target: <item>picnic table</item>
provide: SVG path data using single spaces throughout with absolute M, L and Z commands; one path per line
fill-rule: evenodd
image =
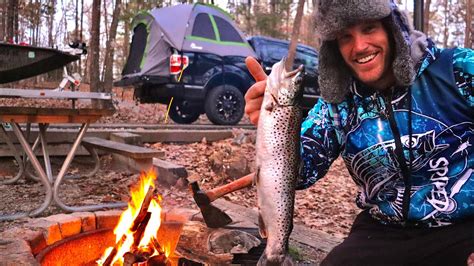
M 125 206 L 123 202 L 75 207 L 68 206 L 59 199 L 60 185 L 90 124 L 96 121 L 103 116 L 109 115 L 114 112 L 114 108 L 102 109 L 98 108 L 82 109 L 75 109 L 74 102 L 79 99 L 99 100 L 106 101 L 111 101 L 112 96 L 108 93 L 69 91 L 35 90 L 29 89 L 0 89 L 0 98 L 9 97 L 34 98 L 45 99 L 61 99 L 72 100 L 73 104 L 68 108 L 34 107 L 0 107 L 0 122 L 2 122 L 0 129 L 0 133 L 5 140 L 14 157 L 18 161 L 19 169 L 19 173 L 13 178 L 3 183 L 14 183 L 24 174 L 25 164 L 29 160 L 39 176 L 38 178 L 45 190 L 45 198 L 42 204 L 36 209 L 30 211 L 0 216 L 0 221 L 5 220 L 12 220 L 29 216 L 36 216 L 43 212 L 53 201 L 65 211 L 92 211 L 104 208 L 111 208 Z M 55 123 L 77 123 L 81 124 L 72 146 L 63 163 L 57 176 L 55 178 L 52 173 L 51 164 L 46 136 L 49 124 Z M 26 138 L 20 123 L 24 123 L 28 131 L 32 123 L 38 124 L 39 131 L 38 137 L 32 146 Z M 21 146 L 21 151 L 16 150 L 14 145 L 7 132 L 10 127 Z M 38 144 L 41 144 L 44 163 L 44 167 L 39 161 L 34 151 Z M 22 158 L 21 154 L 26 154 L 26 158 Z

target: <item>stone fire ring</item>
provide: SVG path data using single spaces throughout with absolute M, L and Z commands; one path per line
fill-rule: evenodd
M 46 217 L 31 219 L 31 221 L 19 227 L 12 228 L 0 234 L 0 265 L 41 265 L 37 259 L 37 255 L 59 241 L 71 239 L 88 232 L 97 231 L 111 231 L 115 227 L 123 210 L 108 210 L 110 211 L 80 212 L 68 214 L 59 214 Z M 162 210 L 162 222 L 177 222 L 184 223 L 199 214 L 199 210 L 181 209 Z

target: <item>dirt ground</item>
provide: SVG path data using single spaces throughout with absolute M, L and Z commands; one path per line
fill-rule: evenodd
M 359 210 L 354 203 L 357 189 L 350 178 L 342 160 L 338 159 L 324 178 L 308 189 L 296 192 L 295 223 L 307 226 L 309 230 L 320 230 L 339 237 L 346 236 L 352 223 Z M 238 157 L 248 165 L 247 172 L 254 170 L 255 147 L 253 143 L 255 132 L 235 130 L 234 138 L 211 143 L 204 140 L 198 143 L 185 144 L 161 143 L 150 143 L 146 146 L 165 151 L 165 160 L 182 165 L 190 172 L 199 177 L 201 188 L 209 189 L 233 180 L 232 173 L 216 169 L 213 155 L 227 154 L 228 158 Z M 101 170 L 92 178 L 76 178 L 66 179 L 61 187 L 61 198 L 69 205 L 80 205 L 128 199 L 129 187 L 137 182 L 140 175 L 115 169 L 111 165 L 111 156 L 103 156 Z M 41 183 L 23 177 L 14 185 L 0 185 L 0 214 L 31 210 L 39 206 L 44 198 Z M 112 123 L 165 123 L 166 106 L 155 104 L 137 104 L 123 95 L 129 91 L 122 93 L 118 93 L 116 99 L 117 112 L 112 117 L 104 118 L 99 122 Z M 187 187 L 179 184 L 173 187 L 158 186 L 158 193 L 163 196 L 163 207 L 170 208 L 181 206 L 197 208 Z M 252 208 L 256 208 L 256 188 L 247 188 L 224 197 L 229 201 Z M 77 157 L 70 168 L 69 175 L 77 176 L 93 167 L 92 160 L 86 157 Z M 0 176 L 14 175 L 17 168 L 13 160 L 3 157 L 0 161 Z M 322 255 L 303 247 L 299 247 L 301 253 L 310 262 L 320 259 Z M 23 223 L 29 219 L 20 219 L 15 221 L 0 222 L 0 232 Z M 40 216 L 46 216 L 63 212 L 59 207 L 51 205 Z M 53 168 L 58 168 L 63 158 L 53 158 Z M 209 123 L 203 114 L 197 123 Z M 243 119 L 242 123 L 248 123 L 248 119 Z

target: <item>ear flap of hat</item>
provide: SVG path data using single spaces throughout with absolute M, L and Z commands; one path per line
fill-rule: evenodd
M 416 74 L 414 68 L 414 63 L 412 58 L 410 49 L 404 36 L 403 37 L 403 32 L 398 24 L 395 20 L 395 17 L 392 13 L 386 20 L 387 25 L 392 34 L 394 41 L 394 54 L 392 66 L 397 86 L 409 86 L 412 84 Z
M 324 41 L 321 46 L 319 56 L 319 75 L 318 79 L 321 95 L 326 102 L 331 103 L 338 103 L 343 101 L 349 92 L 349 87 L 352 80 L 350 70 L 346 65 L 339 51 L 337 43 L 334 41 Z

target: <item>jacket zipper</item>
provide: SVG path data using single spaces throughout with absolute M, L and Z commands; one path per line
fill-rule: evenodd
M 396 123 L 391 102 L 392 100 L 392 90 L 391 90 L 384 95 L 386 111 L 387 111 L 387 118 L 394 138 L 395 146 L 395 153 L 400 169 L 402 173 L 405 189 L 403 195 L 402 204 L 402 208 L 403 226 L 407 225 L 410 202 L 411 186 L 412 188 L 411 172 L 407 166 L 402 146 L 400 133 Z

